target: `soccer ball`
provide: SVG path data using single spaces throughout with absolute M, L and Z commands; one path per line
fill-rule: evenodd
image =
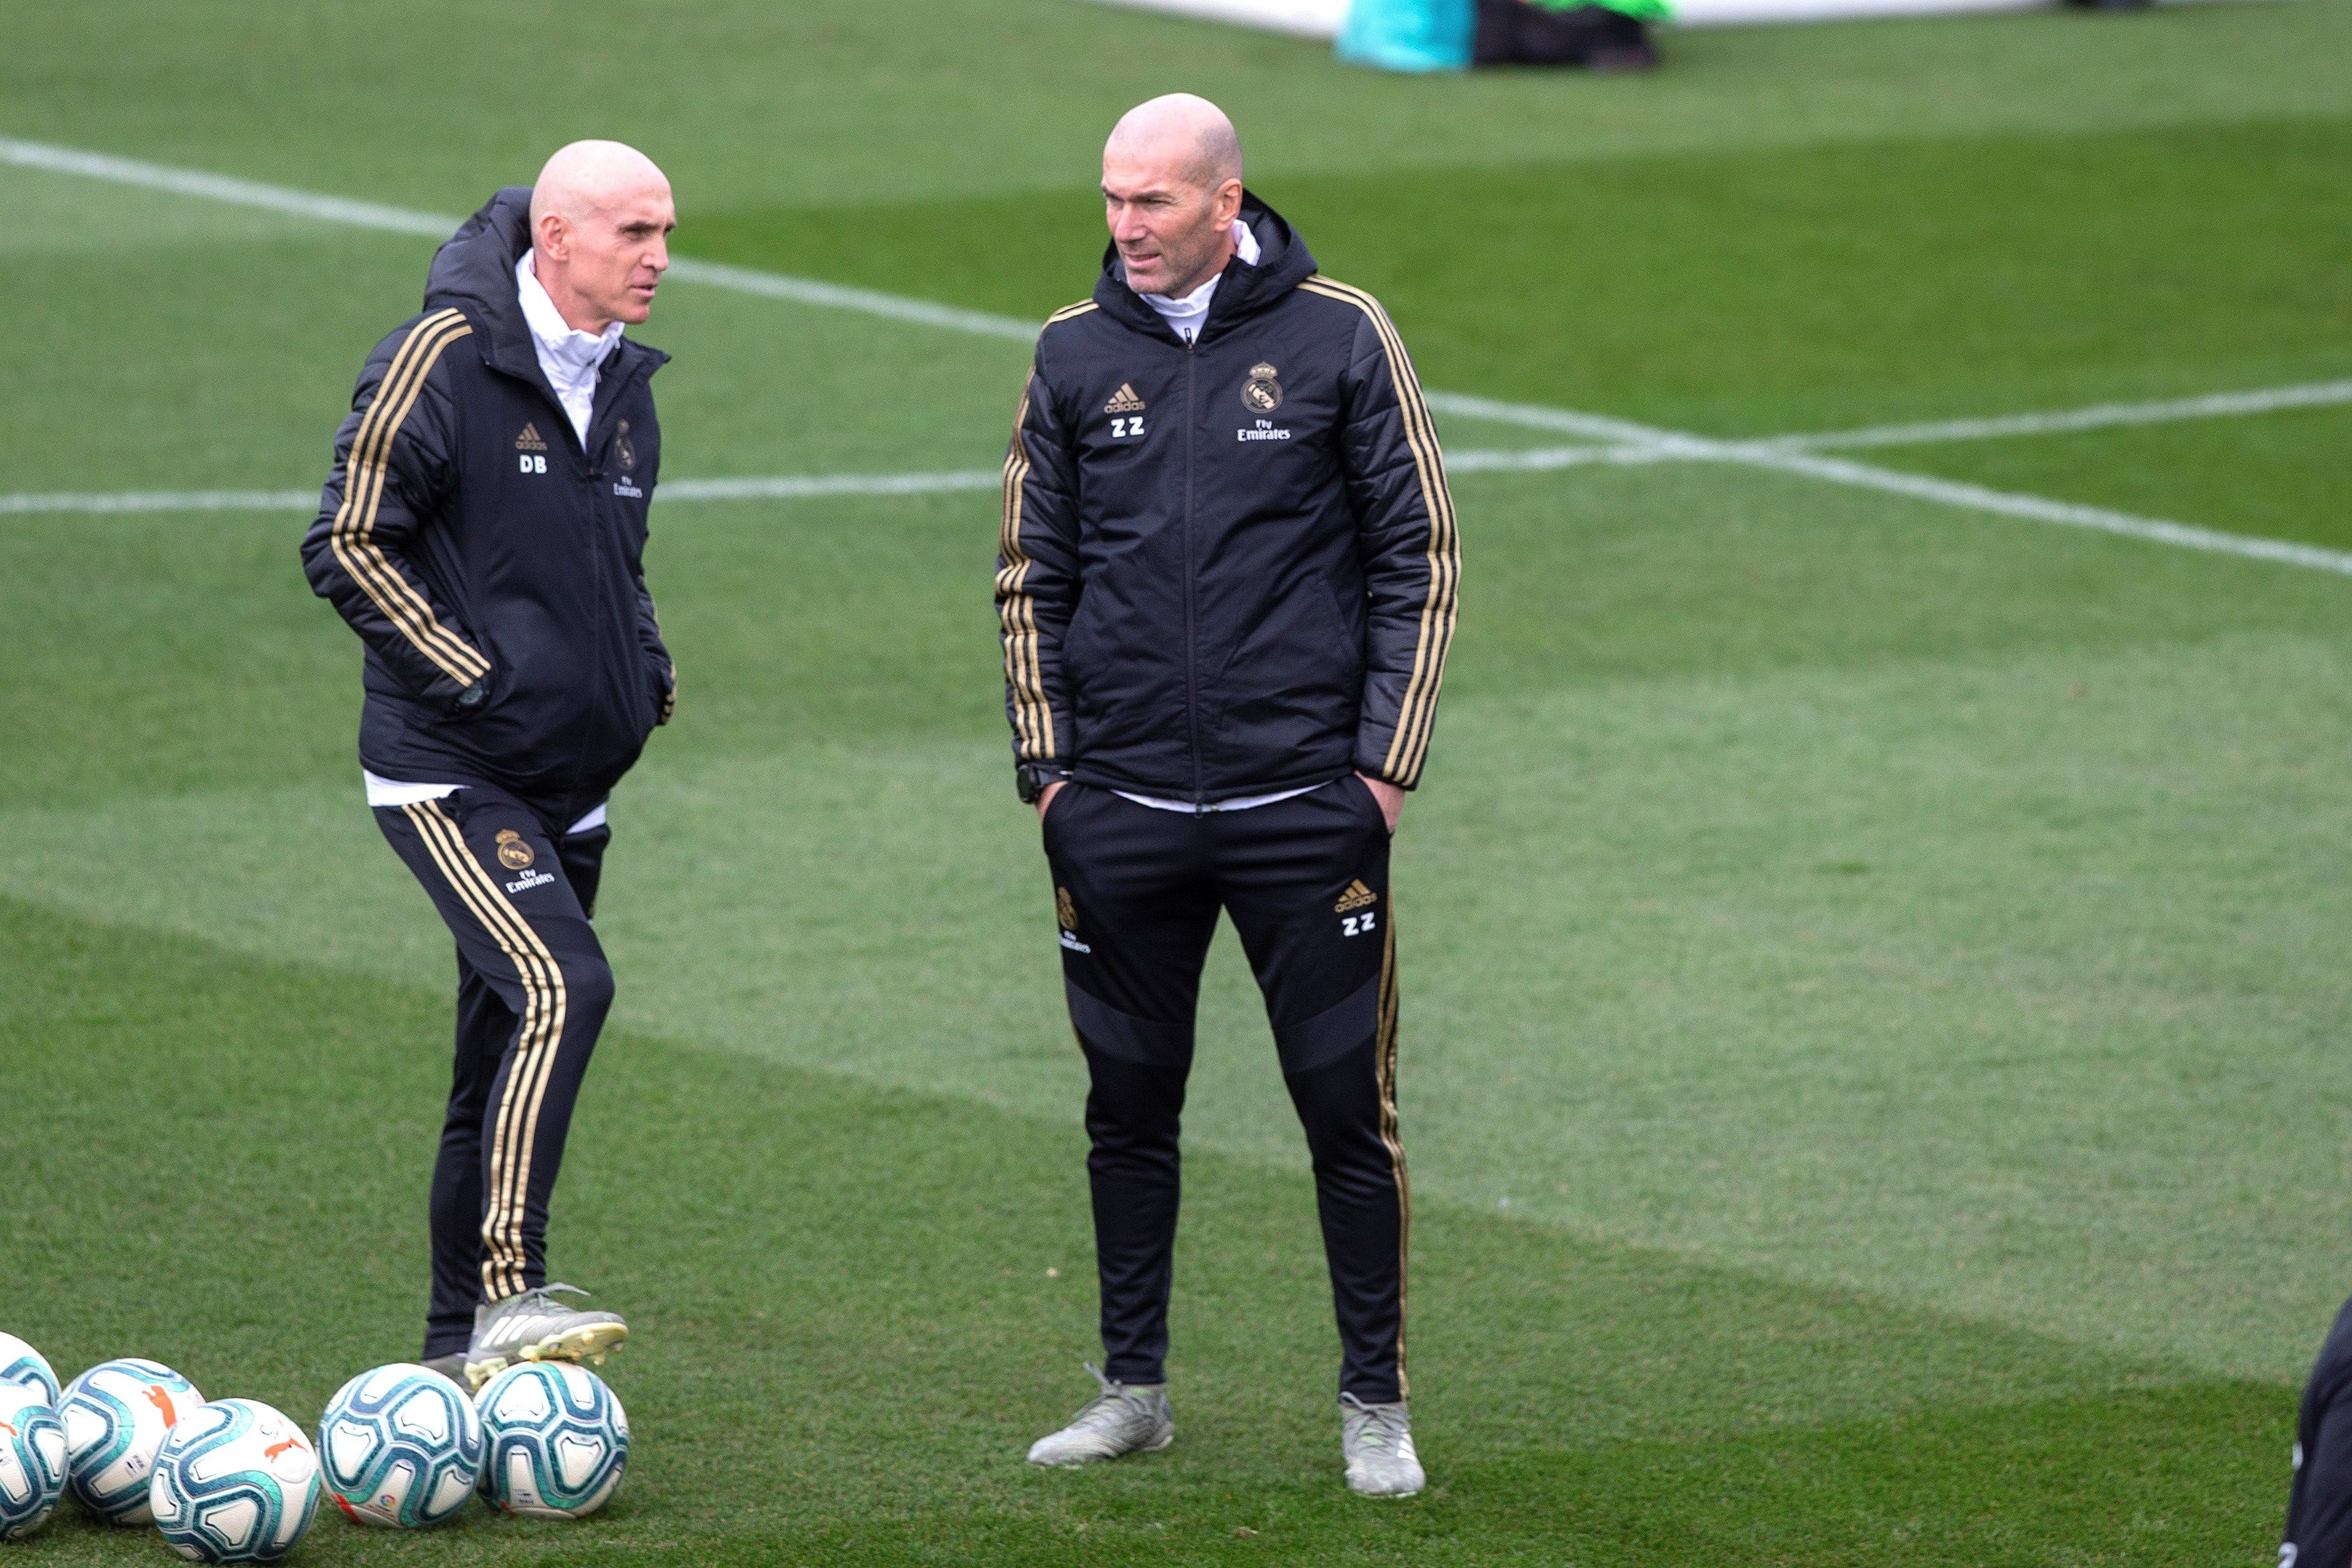
M 44 1402 L 53 1407 L 58 1403 L 61 1390 L 51 1365 L 40 1353 L 23 1340 L 0 1332 L 0 1385 L 22 1384 L 40 1391 Z
M 483 1424 L 469 1395 L 451 1381 L 419 1365 L 395 1363 L 355 1376 L 333 1396 L 319 1424 L 318 1446 L 327 1493 L 352 1520 L 366 1525 L 414 1528 L 434 1524 L 454 1513 L 474 1491 L 484 1455 Z
M 602 1380 L 583 1366 L 561 1362 L 525 1362 L 500 1372 L 477 1396 L 487 1448 L 478 1488 L 494 1505 L 509 1512 L 544 1518 L 580 1518 L 593 1513 L 608 1500 L 623 1476 L 629 1447 L 629 1428 L 623 1406 Z
M 47 1520 L 63 1495 L 68 1473 L 66 1433 L 54 1407 L 38 1388 L 0 1383 L 0 1541 L 12 1541 L 31 1533 Z
M 68 1483 L 76 1498 L 98 1518 L 124 1526 L 152 1523 L 148 1487 L 158 1450 L 173 1424 L 205 1404 L 195 1387 L 173 1370 L 150 1360 L 126 1358 L 103 1363 L 82 1373 L 66 1388 L 58 1406 L 68 1443 Z
M 318 1456 L 301 1428 L 277 1409 L 257 1401 L 229 1397 L 205 1405 L 176 1425 L 157 1457 L 152 1484 L 152 1506 L 157 1529 L 184 1559 L 209 1563 L 265 1563 L 282 1557 L 301 1539 L 313 1519 L 321 1491 Z

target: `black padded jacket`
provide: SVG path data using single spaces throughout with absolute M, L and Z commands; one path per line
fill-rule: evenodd
M 365 645 L 360 760 L 374 774 L 404 781 L 492 785 L 520 797 L 559 831 L 604 799 L 675 705 L 676 678 L 642 570 L 648 507 L 660 463 L 660 434 L 648 380 L 667 356 L 625 338 L 602 367 L 584 444 L 542 373 L 520 302 L 514 267 L 529 245 L 529 188 L 502 189 L 436 253 L 421 314 L 393 331 L 369 354 L 339 434 L 319 514 L 300 547 L 308 580 L 348 622 Z
M 1242 211 L 1261 247 L 1257 264 L 1229 263 L 1195 342 L 1188 346 L 1126 283 L 1112 249 L 1090 299 L 1055 313 L 1042 329 L 1005 465 L 996 591 L 1015 760 L 1033 786 L 1054 776 L 1203 805 L 1365 773 L 1410 789 L 1422 775 L 1454 617 L 1459 559 L 1454 516 L 1433 425 L 1401 338 L 1375 298 L 1319 276 L 1305 243 L 1276 212 L 1246 194 Z

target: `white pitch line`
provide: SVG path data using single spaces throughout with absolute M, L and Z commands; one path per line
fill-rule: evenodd
M 2352 553 L 2219 530 L 1886 469 L 1782 448 L 1681 438 L 1642 444 L 1455 452 L 1445 457 L 1451 472 L 1542 472 L 1591 465 L 1627 465 L 1684 460 L 1742 464 L 2010 517 L 2105 532 L 2148 541 L 2352 576 Z M 924 473 L 798 476 L 674 480 L 660 485 L 655 498 L 672 504 L 753 499 L 786 500 L 862 496 L 883 497 L 997 490 L 1002 481 L 998 469 L 976 469 Z M 312 511 L 319 504 L 316 491 L 224 490 L 190 492 L 70 493 L 0 495 L 0 516 L 58 514 L 105 515 L 221 511 Z M 1527 410 L 1548 417 L 1562 411 Z
M 665 482 L 657 486 L 655 498 L 671 503 L 746 499 L 794 499 L 845 496 L 895 496 L 1000 489 L 1003 477 L 1001 469 L 984 469 L 887 475 L 847 475 L 696 479 Z
M 458 217 L 395 207 L 49 144 L 0 137 L 0 162 L 162 191 L 366 229 L 445 239 L 464 221 Z M 843 309 L 915 324 L 1033 343 L 1039 323 L 808 278 L 681 257 L 669 267 L 670 278 L 828 308 Z
M 1599 464 L 1614 465 L 1652 463 L 1667 455 L 1654 446 L 1622 445 L 1533 448 L 1514 450 L 1445 450 L 1444 464 L 1451 474 L 1490 472 L 1546 472 Z
M 1605 416 L 1450 394 L 1429 394 L 1432 406 L 1496 422 L 1612 439 L 1624 444 L 1609 461 L 1641 463 L 1680 459 L 1737 464 L 2014 518 L 2093 530 L 2187 549 L 2352 575 L 2352 554 L 2294 542 L 2235 534 L 2152 517 L 1893 470 L 1791 448 L 1781 443 L 1717 441 Z
M 0 162 L 165 191 L 180 194 L 342 225 L 446 239 L 460 220 L 403 209 L 55 145 L 0 137 Z
M 1452 393 L 1430 392 L 1427 401 L 1441 412 L 1569 434 L 1611 444 L 1604 453 L 1566 448 L 1509 455 L 1461 454 L 1456 467 L 1536 470 L 1592 462 L 1637 463 L 1678 459 L 1730 462 L 2009 517 L 2095 529 L 2169 545 L 2350 573 L 2352 556 L 2291 542 L 2256 538 L 1819 456 L 1807 448 L 1964 439 L 2342 402 L 2337 382 L 2153 404 L 2114 404 L 2060 413 L 1887 427 L 1753 442 L 1726 442 L 1605 416 Z M 453 218 L 48 144 L 0 137 L 0 162 L 385 231 L 440 237 L 457 226 Z M 1010 340 L 1031 341 L 1038 329 L 1026 321 L 876 291 L 715 263 L 680 259 L 671 275 L 734 290 Z M 963 488 L 978 471 L 956 476 L 957 484 L 923 484 L 944 476 L 845 476 L 707 483 L 834 486 L 754 493 L 782 496 L 912 492 L 850 489 L 858 481 L 911 484 L 918 489 Z M 132 507 L 121 497 L 0 497 L 0 511 L 191 509 L 186 496 L 173 496 L 169 505 Z M 202 497 L 268 495 L 273 507 L 279 493 L 212 493 Z
M 315 509 L 320 499 L 318 491 L 219 490 L 189 492 L 69 493 L 0 495 L 0 516 L 47 514 L 112 514 L 197 511 Z
M 1727 452 L 1727 459 L 1864 488 L 2026 520 L 2096 530 L 2152 542 L 2352 576 L 2352 553 L 2277 539 L 2235 534 L 2021 493 L 2000 491 L 1971 484 L 1909 474 L 1836 458 L 1791 452 L 1769 462 L 1748 453 Z
M 2004 416 L 1919 423 L 1762 438 L 1765 444 L 1807 450 L 1869 447 L 1959 442 L 2095 430 L 2340 405 L 2352 402 L 2352 381 L 2339 381 L 2140 402 L 2107 403 L 2072 409 Z
M 998 490 L 1002 484 L 1000 468 L 930 472 L 756 476 L 667 480 L 658 484 L 654 499 L 667 504 L 752 500 L 790 500 L 847 497 L 887 497 Z M 155 492 L 0 494 L 0 516 L 245 511 L 315 511 L 320 494 L 315 490 L 224 490 Z M 1554 448 L 1528 451 L 1472 451 L 1449 455 L 1448 463 L 1458 471 L 1558 469 L 1587 462 L 1622 461 L 1632 449 Z
M 799 499 L 856 496 L 898 496 L 995 490 L 1002 485 L 1000 469 L 979 469 L 924 473 L 793 476 L 673 480 L 659 485 L 655 499 L 671 504 L 752 499 Z M 320 492 L 314 490 L 226 490 L 174 492 L 74 493 L 0 495 L 0 516 L 57 514 L 108 515 L 150 513 L 239 511 L 316 511 Z
M 2143 402 L 2102 404 L 2081 409 L 1765 437 L 1765 443 L 1807 450 L 1974 440 L 2254 413 L 2352 402 L 2352 380 Z M 50 144 L 0 137 L 0 162 L 149 188 L 352 226 L 437 238 L 452 234 L 462 219 Z M 670 277 L 740 292 L 1013 341 L 1034 342 L 1037 322 L 845 285 L 681 256 L 672 263 Z M 1542 427 L 1636 445 L 1652 445 L 1658 434 L 1623 422 L 1554 409 Z M 1528 423 L 1528 407 L 1433 392 L 1428 401 L 1442 412 Z

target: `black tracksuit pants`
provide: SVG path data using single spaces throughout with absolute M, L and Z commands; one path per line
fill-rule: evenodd
M 1403 1322 L 1409 1198 L 1394 1098 L 1397 1013 L 1393 933 L 1388 894 L 1389 832 L 1370 790 L 1352 776 L 1290 800 L 1237 811 L 1195 813 L 1145 807 L 1106 789 L 1072 784 L 1055 796 L 1042 830 L 1055 884 L 1067 1005 L 1092 1077 L 1087 1112 L 1107 1376 L 1131 1385 L 1162 1382 L 1180 1182 L 1179 1129 L 1192 1049 L 1200 976 L 1221 908 L 1230 915 L 1263 991 L 1288 1090 L 1307 1137 L 1342 1348 L 1340 1390 L 1374 1404 L 1405 1397 Z
M 2281 1568 L 2340 1568 L 2352 1559 L 2352 1301 L 2346 1302 L 2316 1359 L 2301 1405 L 2290 1500 L 2280 1562 Z
M 573 1103 L 613 996 L 613 977 L 590 923 L 608 829 L 560 834 L 513 795 L 470 786 L 444 799 L 373 811 L 381 831 L 427 891 L 456 939 L 458 974 L 455 1066 L 431 1193 L 433 1286 L 423 1354 L 428 1359 L 466 1349 L 478 1304 L 545 1284 L 544 1247 L 549 1197 L 560 1166 Z

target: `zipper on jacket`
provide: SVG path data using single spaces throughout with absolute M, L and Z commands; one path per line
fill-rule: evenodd
M 1186 341 L 1186 470 L 1182 531 L 1184 583 L 1183 587 L 1187 717 L 1194 781 L 1193 802 L 1196 813 L 1205 809 L 1202 754 L 1198 729 L 1193 524 L 1197 434 L 1195 407 L 1196 342 L 1189 338 Z

